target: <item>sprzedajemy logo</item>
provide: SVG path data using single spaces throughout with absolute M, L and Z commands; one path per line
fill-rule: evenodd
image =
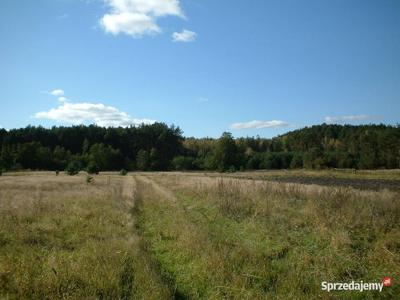
M 321 284 L 321 289 L 328 292 L 335 291 L 357 291 L 361 292 L 366 291 L 377 291 L 382 292 L 384 286 L 388 287 L 392 285 L 392 280 L 390 277 L 386 277 L 384 278 L 383 278 L 382 282 L 375 282 L 375 283 L 359 281 L 360 282 L 353 281 L 345 283 L 339 283 L 337 282 L 335 283 L 323 281 Z

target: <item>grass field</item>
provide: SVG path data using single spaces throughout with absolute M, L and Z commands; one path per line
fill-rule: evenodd
M 359 190 L 350 187 L 311 185 L 270 181 L 268 176 L 287 176 L 285 172 L 221 174 L 181 173 L 131 173 L 127 176 L 120 176 L 110 173 L 94 176 L 94 183 L 87 183 L 85 173 L 77 176 L 56 175 L 50 172 L 24 172 L 0 176 L 0 299 L 340 299 L 395 299 L 400 293 L 400 195 L 397 189 Z M 386 275 L 393 279 L 392 287 L 384 287 L 382 292 L 335 291 L 330 293 L 321 290 L 321 282 L 381 282 Z M 398 171 L 359 174 L 341 175 L 340 178 L 398 180 Z M 290 174 L 290 176 L 319 176 L 315 171 L 311 174 Z M 322 172 L 321 177 L 332 175 Z

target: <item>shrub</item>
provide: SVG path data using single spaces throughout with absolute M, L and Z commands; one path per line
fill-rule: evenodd
M 55 172 L 57 177 L 59 175 L 59 171 L 57 170 Z
M 125 169 L 121 169 L 120 171 L 120 175 L 124 176 L 128 174 L 128 171 Z
M 89 184 L 93 183 L 94 182 L 94 178 L 92 176 L 88 175 L 86 177 L 86 183 Z
M 65 170 L 68 175 L 72 176 L 78 174 L 81 169 L 81 166 L 79 162 L 77 161 L 72 161 L 67 165 L 66 170 Z
M 87 169 L 87 173 L 92 174 L 98 174 L 100 170 L 99 166 L 94 162 L 92 160 L 88 165 L 86 171 Z

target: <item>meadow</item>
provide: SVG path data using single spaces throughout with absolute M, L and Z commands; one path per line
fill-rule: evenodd
M 216 173 L 153 172 L 131 173 L 122 177 L 114 173 L 101 173 L 88 183 L 86 172 L 73 176 L 44 172 L 7 173 L 0 177 L 0 299 L 395 299 L 400 293 L 400 194 L 398 189 L 358 189 L 348 186 L 304 184 L 271 180 L 289 175 L 283 171 L 267 172 L 222 174 Z M 380 292 L 336 291 L 328 292 L 321 290 L 321 282 L 380 282 L 389 275 L 394 283 Z M 356 174 L 337 171 L 337 177 L 364 180 L 397 180 L 400 172 L 367 172 Z M 329 172 L 291 173 L 291 177 L 333 177 Z

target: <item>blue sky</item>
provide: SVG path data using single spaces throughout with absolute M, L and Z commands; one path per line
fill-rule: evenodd
M 395 124 L 400 122 L 400 0 L 341 0 L 331 1 L 309 0 L 103 0 L 1 0 L 0 5 L 1 16 L 0 21 L 0 125 L 6 128 L 18 128 L 30 124 L 43 126 L 96 123 L 103 126 L 127 125 L 156 120 L 180 126 L 186 136 L 218 136 L 224 131 L 230 131 L 236 136 L 258 135 L 268 137 L 305 126 L 323 123 L 376 123 Z

